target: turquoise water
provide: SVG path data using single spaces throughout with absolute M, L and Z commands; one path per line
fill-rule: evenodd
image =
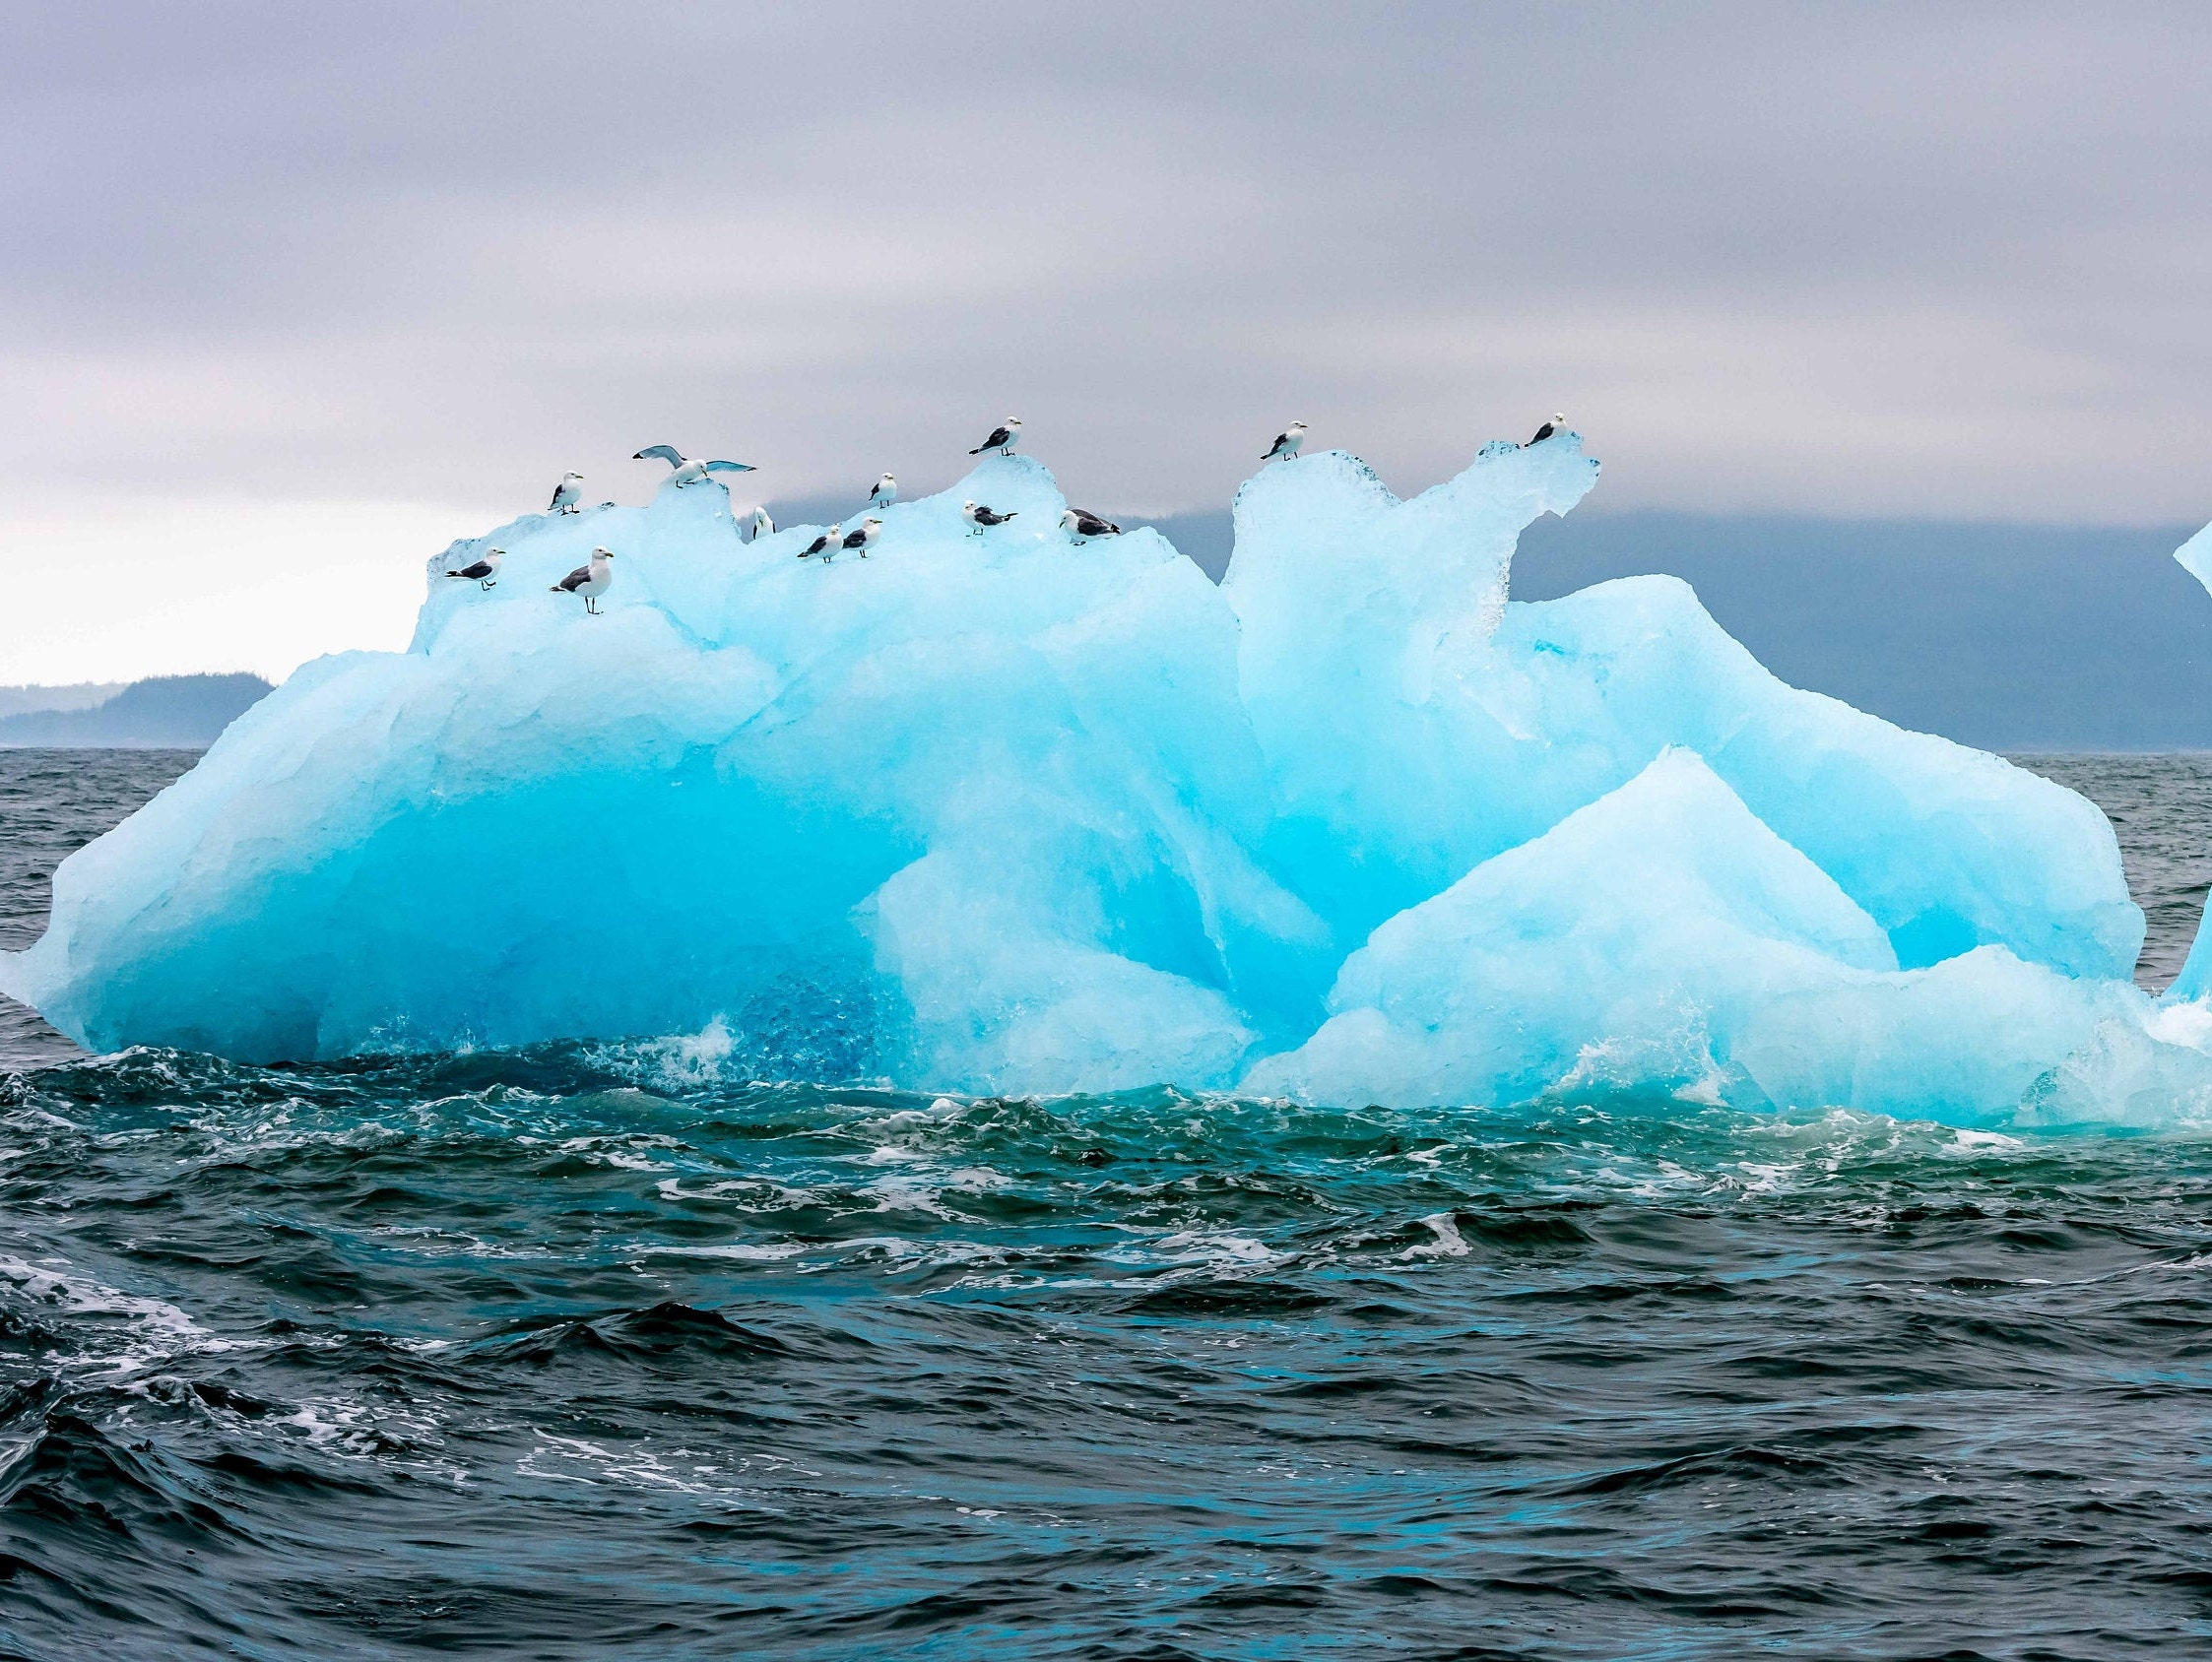
M 2177 1136 L 2015 1138 L 1846 1115 L 1784 1121 L 1635 1101 L 1535 1114 L 1322 1112 L 1155 1091 L 1111 1099 L 973 1100 L 750 1083 L 705 1038 L 263 1070 L 163 1051 L 86 1059 L 20 1010 L 7 1012 L 0 1079 L 0 1653 L 29 1656 L 1003 1657 L 2085 1657 L 2212 1651 L 2212 1146 Z M 2190 758 L 2040 760 L 2109 806 L 2154 925 L 2146 980 L 2178 966 L 2201 900 L 2212 768 Z M 0 754 L 0 938 L 17 945 L 38 927 L 42 870 L 189 758 Z

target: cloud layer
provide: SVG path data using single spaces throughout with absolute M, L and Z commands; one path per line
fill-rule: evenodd
M 2127 522 L 2203 518 L 2212 314 L 2200 302 L 2212 249 L 2212 19 L 2193 9 L 1408 6 L 619 8 L 524 4 L 22 8 L 0 20 L 0 493 L 48 517 L 80 493 L 482 509 L 530 504 L 570 465 L 612 496 L 645 488 L 628 452 L 660 439 L 753 459 L 770 493 L 815 495 L 894 470 L 918 488 L 949 480 L 987 423 L 1014 412 L 1077 496 L 1136 514 L 1221 503 L 1272 432 L 1295 416 L 1415 488 L 1561 407 L 1607 460 L 1606 505 Z

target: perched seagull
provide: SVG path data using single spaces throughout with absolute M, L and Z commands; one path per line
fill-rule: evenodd
M 1116 524 L 1085 510 L 1070 507 L 1061 516 L 1060 524 L 1078 543 L 1093 538 L 1122 535 L 1122 529 Z
M 1544 422 L 1528 442 L 1531 445 L 1541 442 L 1553 436 L 1556 432 L 1564 430 L 1567 419 L 1563 414 L 1555 413 L 1549 421 Z
M 748 515 L 739 521 L 740 528 L 748 534 L 749 540 L 756 541 L 775 532 L 775 527 L 772 519 L 763 507 L 755 506 Z
M 704 479 L 713 472 L 738 473 L 755 471 L 751 465 L 723 460 L 693 460 L 684 458 L 672 445 L 660 444 L 647 447 L 634 455 L 635 460 L 657 458 L 665 460 L 671 465 L 673 480 L 680 488 Z
M 870 493 L 867 504 L 872 507 L 886 507 L 897 500 L 897 487 L 894 476 L 886 472 L 879 479 Z
M 842 526 L 834 524 L 811 543 L 797 557 L 804 559 L 819 553 L 832 558 L 827 552 L 842 535 Z
M 980 505 L 971 499 L 963 502 L 962 516 L 973 529 L 970 534 L 980 537 L 985 529 L 1003 524 L 1017 516 L 1018 511 L 1002 514 L 984 505 Z
M 614 552 L 604 547 L 595 547 L 587 564 L 575 569 L 552 587 L 552 591 L 578 595 L 583 598 L 587 612 L 598 615 L 597 597 L 609 590 L 612 582 Z
M 1272 441 L 1270 448 L 1262 458 L 1265 463 L 1278 459 L 1293 459 L 1298 456 L 1308 427 L 1303 421 L 1294 421 Z
M 1018 439 L 1019 430 L 1022 424 L 1018 418 L 1009 417 L 1001 425 L 995 428 L 982 444 L 970 451 L 969 455 L 978 455 L 995 450 L 1002 455 L 1010 455 Z
M 846 534 L 839 544 L 839 550 L 858 552 L 862 558 L 868 557 L 867 550 L 879 539 L 883 522 L 876 516 L 866 516 L 859 528 Z
M 493 546 L 477 560 L 461 568 L 447 570 L 444 574 L 448 579 L 465 579 L 477 581 L 481 589 L 487 590 L 495 585 L 504 550 Z
M 581 474 L 571 471 L 563 475 L 552 497 L 548 511 L 567 515 L 579 512 L 580 487 L 583 478 Z

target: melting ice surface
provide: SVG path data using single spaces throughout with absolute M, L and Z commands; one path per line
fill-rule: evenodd
M 2200 951 L 2178 998 L 2154 1006 L 2128 980 L 2143 934 L 2109 824 L 2089 801 L 2004 762 L 1776 681 L 1672 578 L 1630 578 L 1533 606 L 1506 598 L 1518 532 L 1587 493 L 1598 470 L 1571 438 L 1486 450 L 1463 476 L 1404 503 L 1343 452 L 1271 465 L 1238 493 L 1234 561 L 1218 589 L 1153 532 L 1071 544 L 1053 476 L 1029 458 L 991 459 L 943 495 L 891 506 L 873 558 L 796 559 L 818 527 L 743 542 L 721 485 L 665 486 L 650 507 L 522 519 L 438 556 L 411 650 L 320 660 L 237 722 L 186 778 L 60 868 L 46 936 L 0 966 L 0 985 L 94 1049 L 151 1042 L 260 1059 L 614 1035 L 699 1033 L 759 1074 L 982 1092 L 1110 1091 L 1160 1082 L 1349 1103 L 1509 1103 L 1584 1096 L 1877 1110 L 1973 1122 L 2169 1121 L 2212 1103 L 2212 1014 L 2190 1001 L 2212 977 Z M 602 543 L 618 554 L 599 617 L 548 586 Z M 494 543 L 508 554 L 492 591 L 439 575 Z M 1018 516 L 978 538 L 959 515 L 967 497 Z

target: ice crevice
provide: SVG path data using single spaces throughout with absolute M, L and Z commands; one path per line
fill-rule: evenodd
M 436 555 L 410 649 L 319 660 L 242 717 L 185 778 L 59 868 L 45 937 L 0 962 L 0 987 L 93 1049 L 163 1043 L 255 1060 L 570 1038 L 726 1031 L 734 1069 L 974 1092 L 1109 1091 L 1160 1083 L 1351 1103 L 1509 1105 L 1561 1098 L 1928 1115 L 1962 1123 L 2168 1122 L 2212 1102 L 2212 952 L 2203 941 L 2163 1004 L 2130 985 L 2144 927 L 2098 808 L 2029 771 L 1777 681 L 1671 577 L 1625 578 L 1539 605 L 1509 598 L 1519 532 L 1581 501 L 1598 473 L 1574 434 L 1531 446 L 1491 445 L 1458 478 L 1402 502 L 1358 459 L 1337 451 L 1269 465 L 1237 493 L 1233 561 L 1217 587 L 1153 531 L 1072 543 L 1051 472 L 1027 457 L 991 457 L 943 494 L 892 505 L 869 559 L 799 560 L 816 526 L 744 540 L 721 485 L 664 486 L 649 506 L 523 517 Z M 618 554 L 600 617 L 549 586 L 602 543 Z M 507 553 L 493 590 L 441 575 L 496 544 Z M 960 516 L 967 498 L 1018 515 L 977 538 Z M 2212 568 L 2204 537 L 2180 557 Z

